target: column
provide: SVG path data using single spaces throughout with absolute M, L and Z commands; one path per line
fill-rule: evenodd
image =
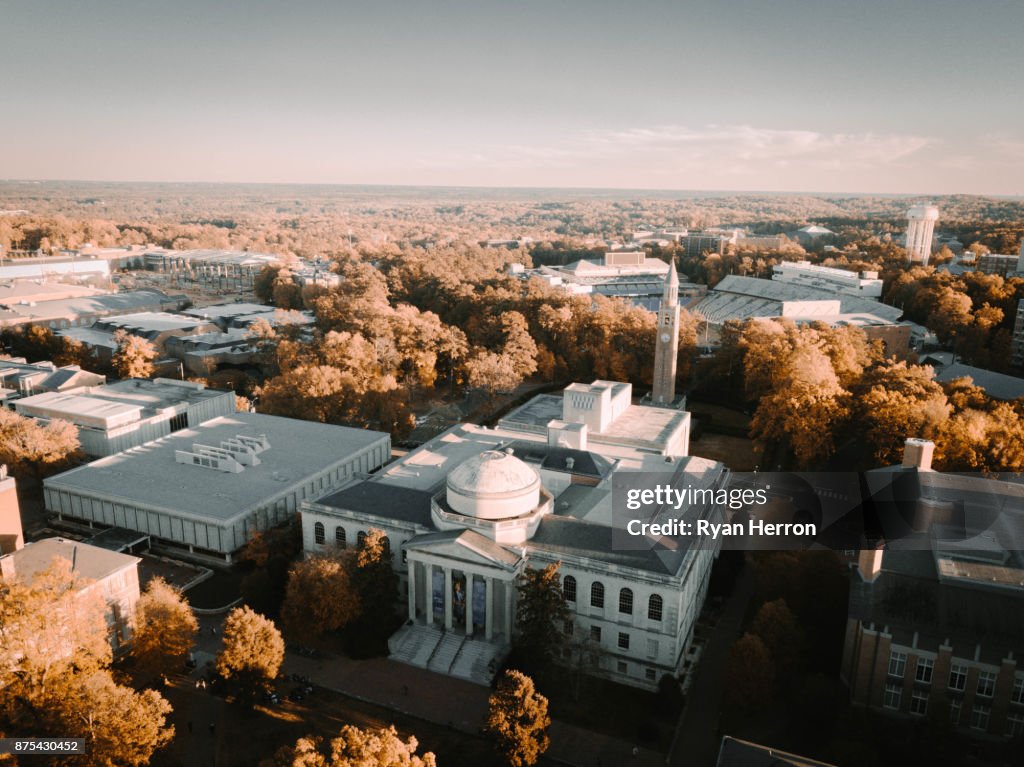
M 434 617 L 433 598 L 433 565 L 429 563 L 425 563 L 425 593 L 426 595 L 425 604 L 426 626 L 432 626 Z
M 472 636 L 473 632 L 473 599 L 474 591 L 473 587 L 474 575 L 470 572 L 466 572 L 465 576 L 466 582 L 466 609 L 465 632 L 466 636 Z
M 452 628 L 452 571 L 450 567 L 444 570 L 445 575 L 444 596 L 444 613 L 445 629 L 449 632 Z
M 485 580 L 485 637 L 489 642 L 493 637 L 493 616 L 494 612 L 493 599 L 493 585 L 494 579 L 488 576 Z
M 512 639 L 513 613 L 512 604 L 514 592 L 510 582 L 503 582 L 503 589 L 505 597 L 505 614 L 506 642 L 510 643 Z
M 415 572 L 416 564 L 414 560 L 408 559 L 408 616 L 409 620 L 415 622 L 416 616 L 416 593 Z

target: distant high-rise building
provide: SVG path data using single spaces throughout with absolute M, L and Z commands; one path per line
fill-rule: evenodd
M 1019 248 L 1018 255 L 1018 259 L 1016 271 L 1021 274 L 1024 274 L 1024 240 L 1023 238 Z
M 678 303 L 679 280 L 673 259 L 666 279 L 663 296 L 658 314 L 658 321 L 652 396 L 651 403 L 657 405 L 672 405 L 675 399 L 675 383 L 677 367 L 680 309 Z
M 926 265 L 930 258 L 935 224 L 939 216 L 938 207 L 930 205 L 913 206 L 908 212 L 908 225 L 905 245 L 910 261 Z

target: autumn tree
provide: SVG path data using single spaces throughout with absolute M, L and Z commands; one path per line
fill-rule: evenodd
M 122 379 L 140 378 L 147 379 L 153 375 L 154 370 L 153 361 L 157 358 L 158 354 L 154 345 L 146 339 L 129 333 L 120 328 L 113 337 L 117 347 L 112 358 L 112 365 L 117 376 Z
M 489 697 L 489 709 L 484 731 L 492 737 L 497 750 L 511 767 L 531 767 L 547 749 L 550 743 L 547 731 L 551 723 L 548 713 L 548 700 L 536 691 L 532 679 L 519 671 L 509 669 L 498 681 L 496 691 Z
M 259 690 L 264 689 L 276 677 L 284 658 L 285 650 L 284 640 L 273 622 L 243 605 L 234 609 L 229 613 L 224 623 L 222 649 L 216 659 L 216 670 L 226 679 L 234 681 L 244 700 L 251 701 Z
M 28 580 L 15 577 L 0 581 L 0 686 L 5 692 L 0 698 L 0 731 L 30 733 L 37 737 L 76 737 L 86 739 L 85 754 L 67 763 L 99 767 L 147 765 L 154 751 L 170 742 L 174 730 L 165 722 L 172 708 L 156 691 L 137 692 L 116 683 L 110 671 L 111 653 L 107 615 L 109 609 L 100 591 L 74 572 L 68 559 L 56 558 L 52 566 Z
M 79 763 L 91 767 L 108 767 L 115 764 L 130 767 L 142 767 L 149 764 L 154 752 L 172 742 L 175 728 L 167 723 L 173 707 L 155 690 L 138 691 L 115 683 L 109 671 L 100 671 L 88 675 L 78 674 L 59 698 L 51 701 L 48 716 L 53 716 L 59 723 L 52 736 L 84 738 L 85 754 Z M 67 763 L 76 764 L 72 758 Z
M 290 568 L 281 619 L 288 634 L 307 640 L 315 639 L 325 633 L 340 629 L 360 616 L 361 601 L 352 579 L 352 555 L 336 552 L 324 555 L 313 555 L 297 562 Z
M 187 600 L 178 589 L 167 583 L 162 577 L 151 579 L 136 605 L 133 625 L 132 656 L 137 673 L 144 678 L 173 672 L 181 668 L 194 644 L 198 629 L 198 622 Z
M 781 675 L 786 677 L 797 669 L 803 656 L 804 644 L 804 636 L 797 619 L 783 598 L 780 598 L 763 604 L 757 613 L 751 627 L 751 632 L 762 640 L 771 654 L 777 670 Z
M 35 419 L 22 416 L 5 408 L 0 408 L 0 462 L 8 466 L 12 474 L 20 479 L 38 480 L 67 469 L 83 457 L 79 443 L 77 426 L 55 418 L 44 425 Z
M 725 688 L 727 701 L 733 706 L 744 711 L 751 711 L 763 707 L 772 696 L 775 679 L 775 670 L 771 654 L 763 640 L 755 634 L 747 633 L 733 644 L 726 667 Z
M 393 566 L 393 559 L 389 540 L 383 531 L 377 528 L 370 528 L 358 547 L 355 558 L 355 567 L 351 577 L 357 592 L 361 609 L 356 630 L 363 638 L 371 641 L 393 630 L 396 616 L 396 604 L 399 580 Z
M 344 725 L 337 737 L 327 740 L 318 736 L 308 736 L 300 739 L 293 745 L 282 747 L 272 758 L 262 761 L 260 767 L 436 767 L 435 754 L 428 752 L 417 755 L 418 742 L 414 736 L 403 741 L 394 727 L 363 729 L 350 725 Z
M 564 627 L 571 617 L 562 588 L 558 563 L 551 563 L 540 569 L 527 567 L 521 576 L 517 585 L 518 596 L 516 610 L 516 645 L 525 658 L 543 668 L 558 658 L 565 641 Z

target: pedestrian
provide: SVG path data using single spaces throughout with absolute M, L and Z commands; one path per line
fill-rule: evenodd
M 632 750 L 632 755 L 633 759 L 637 758 L 639 754 L 639 750 L 638 746 L 634 746 Z

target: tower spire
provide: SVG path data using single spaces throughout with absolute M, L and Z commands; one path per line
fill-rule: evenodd
M 653 404 L 669 406 L 674 402 L 677 365 L 680 309 L 678 303 L 679 280 L 674 260 L 670 262 L 664 286 L 663 294 L 658 313 L 654 374 L 651 398 Z

